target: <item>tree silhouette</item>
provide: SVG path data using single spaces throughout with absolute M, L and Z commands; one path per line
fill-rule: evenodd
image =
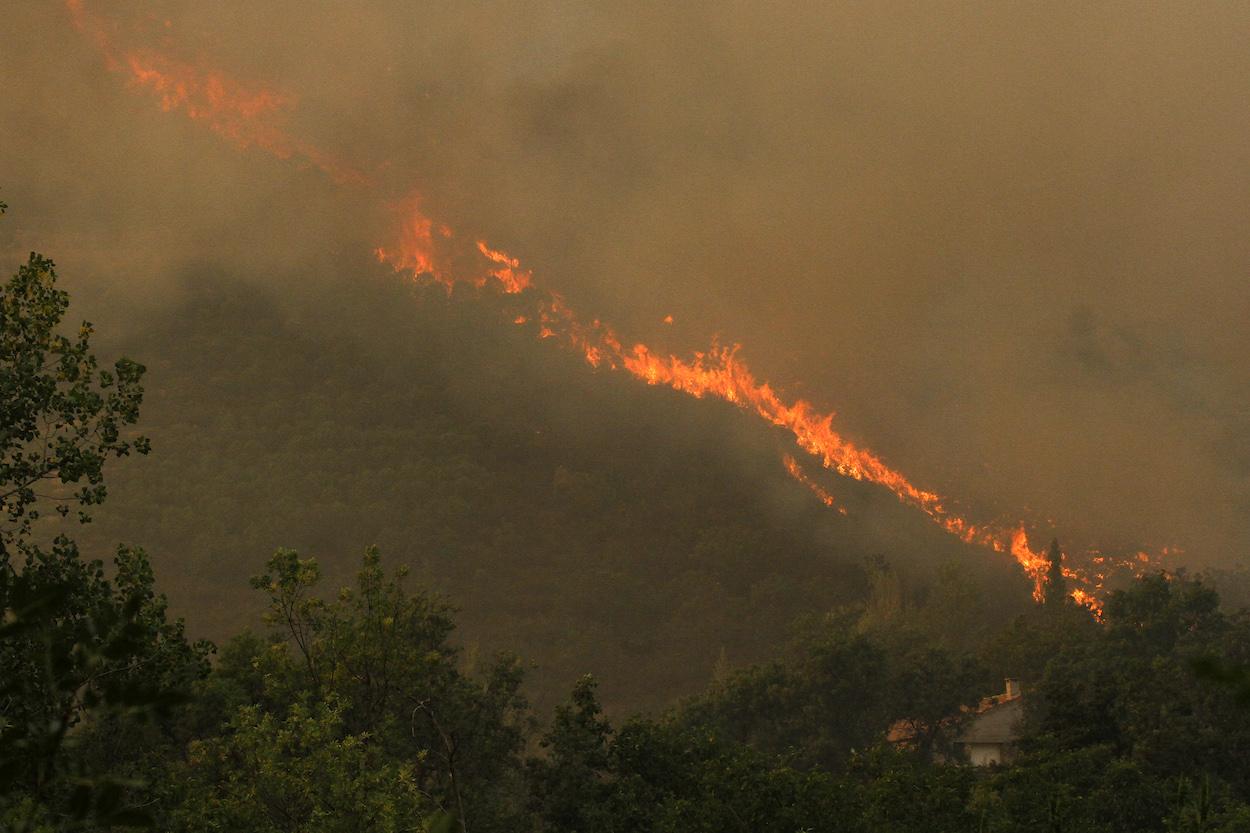
M 1048 552 L 1048 566 L 1044 594 L 1044 604 L 1049 608 L 1061 607 L 1067 597 L 1066 579 L 1063 573 L 1063 557 L 1057 539 L 1052 539 Z

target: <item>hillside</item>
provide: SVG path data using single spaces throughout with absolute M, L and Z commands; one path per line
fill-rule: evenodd
M 121 349 L 149 366 L 142 428 L 153 438 L 153 455 L 114 468 L 109 506 L 82 538 L 102 547 L 124 539 L 149 549 L 162 587 L 193 633 L 221 639 L 258 624 L 262 600 L 246 583 L 280 545 L 318 557 L 333 584 L 347 580 L 364 546 L 378 543 L 389 562 L 409 565 L 413 584 L 434 587 L 461 609 L 458 620 L 471 657 L 507 647 L 535 664 L 529 694 L 545 707 L 589 670 L 601 677 L 606 704 L 617 709 L 655 709 L 703 688 L 718 667 L 745 665 L 770 655 L 796 618 L 864 599 L 870 587 L 865 564 L 894 564 L 919 594 L 941 565 L 961 564 L 964 581 L 993 585 L 999 609 L 979 612 L 997 622 L 1027 604 L 1027 589 L 1011 565 L 951 541 L 873 486 L 825 477 L 850 515 L 832 513 L 784 473 L 778 458 L 786 440 L 725 404 L 695 400 L 590 368 L 519 330 L 501 325 L 495 299 L 453 298 L 370 276 L 363 284 L 325 289 L 297 307 L 212 275 L 199 277 L 177 306 L 151 313 L 146 324 L 109 349 Z

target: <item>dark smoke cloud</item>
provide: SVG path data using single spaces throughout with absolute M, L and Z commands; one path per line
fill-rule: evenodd
M 1245 327 L 1250 318 L 1250 141 L 1250 7 L 1244 4 L 687 2 L 680 3 L 482 2 L 179 2 L 150 3 L 141 17 L 120 1 L 89 6 L 152 44 L 299 95 L 291 129 L 376 173 L 390 198 L 418 186 L 432 212 L 515 253 L 581 308 L 616 322 L 625 333 L 687 351 L 717 332 L 746 344 L 746 357 L 765 376 L 840 413 L 839 425 L 925 485 L 956 495 L 990 516 L 1029 508 L 1070 535 L 1103 536 L 1107 543 L 1181 544 L 1199 560 L 1243 558 L 1250 539 L 1250 391 Z M 255 151 L 239 152 L 111 76 L 57 3 L 6 9 L 0 44 L 5 85 L 0 101 L 0 185 L 15 214 L 2 230 L 4 251 L 45 247 L 93 291 L 125 305 L 165 298 L 185 264 L 207 259 L 286 291 L 365 252 L 377 233 L 376 199 Z

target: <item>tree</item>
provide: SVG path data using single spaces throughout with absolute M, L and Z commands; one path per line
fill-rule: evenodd
M 239 710 L 221 736 L 191 743 L 186 766 L 179 771 L 178 786 L 182 799 L 172 814 L 170 828 L 179 831 L 246 831 L 250 833 L 397 833 L 401 831 L 426 830 L 436 816 L 430 800 L 419 790 L 413 764 L 388 759 L 367 733 L 351 734 L 345 730 L 342 705 L 331 698 L 318 702 L 294 704 L 283 718 L 251 705 Z
M 612 772 L 611 752 L 612 728 L 604 717 L 596 695 L 597 684 L 588 674 L 576 683 L 568 702 L 557 707 L 551 728 L 542 739 L 541 746 L 547 753 L 545 757 L 532 759 L 528 766 L 532 810 L 550 829 L 585 833 L 613 830 L 617 819 L 613 799 L 615 787 L 611 780 Z
M 142 822 L 117 774 L 125 762 L 115 758 L 95 767 L 84 750 L 93 731 L 105 725 L 167 716 L 191 681 L 207 672 L 207 644 L 188 645 L 181 622 L 167 622 L 165 600 L 153 591 L 153 575 L 142 550 L 120 546 L 114 559 L 115 577 L 106 579 L 102 561 L 82 559 L 76 544 L 61 533 L 40 544 L 32 534 L 46 504 L 64 518 L 77 505 L 79 522 L 89 521 L 89 508 L 105 500 L 104 467 L 107 459 L 149 451 L 146 439 L 126 433 L 139 417 L 142 365 L 119 358 L 110 370 L 102 370 L 90 347 L 91 326 L 84 321 L 72 338 L 58 332 L 68 305 L 68 294 L 56 288 L 53 262 L 34 252 L 0 291 L 0 826 L 20 830 L 47 824 L 63 830 L 90 820 L 111 824 Z
M 881 741 L 893 724 L 906 723 L 913 748 L 923 757 L 945 745 L 951 717 L 959 714 L 960 707 L 976 702 L 984 692 L 987 674 L 973 659 L 934 647 L 915 629 L 888 624 L 864 633 L 862 617 L 835 613 L 809 625 L 784 660 L 740 670 L 685 706 L 681 720 L 713 731 L 719 736 L 751 745 L 765 753 L 781 756 L 798 768 L 822 767 L 837 771 L 857 750 L 862 751 Z
M 271 646 L 253 660 L 264 680 L 261 706 L 282 720 L 295 703 L 334 703 L 345 732 L 374 744 L 387 759 L 410 764 L 415 785 L 440 809 L 456 815 L 462 830 L 511 830 L 521 809 L 521 752 L 528 727 L 527 703 L 519 692 L 523 674 L 515 657 L 501 654 L 480 679 L 470 678 L 459 669 L 459 650 L 450 641 L 454 628 L 451 608 L 438 597 L 422 592 L 410 593 L 403 587 L 404 569 L 391 577 L 382 569 L 377 548 L 367 549 L 354 588 L 343 588 L 332 602 L 314 595 L 321 573 L 314 559 L 303 559 L 293 550 L 278 550 L 268 563 L 266 572 L 251 581 L 271 599 L 268 619 L 275 627 Z
M 559 833 L 716 833 L 739 830 L 766 833 L 788 833 L 814 829 L 859 830 L 850 787 L 824 771 L 801 771 L 781 764 L 774 758 L 703 728 L 684 725 L 681 721 L 633 719 L 615 731 L 601 711 L 593 678 L 583 677 L 575 686 L 568 701 L 557 708 L 551 728 L 541 741 L 547 756 L 529 761 L 531 808 L 538 831 Z
M 144 367 L 126 358 L 117 359 L 112 370 L 102 370 L 90 347 L 91 325 L 84 321 L 71 338 L 57 331 L 69 305 L 68 293 L 55 287 L 56 277 L 53 261 L 35 253 L 0 290 L 0 563 L 6 563 L 27 538 L 46 503 L 64 517 L 77 505 L 80 522 L 90 521 L 89 507 L 102 502 L 107 494 L 102 472 L 106 459 L 150 451 L 148 439 L 126 432 L 138 420 Z
M 769 755 L 784 756 L 796 766 L 840 768 L 854 749 L 865 749 L 882 737 L 890 724 L 891 705 L 888 701 L 889 660 L 879 643 L 857 631 L 847 617 L 833 616 L 813 626 L 787 659 L 740 670 L 687 705 L 680 719 L 687 725 L 701 727 L 721 737 L 750 745 Z
M 1058 543 L 1057 539 L 1052 539 L 1047 556 L 1048 564 L 1044 594 L 1044 604 L 1049 608 L 1057 609 L 1063 606 L 1067 598 L 1066 580 L 1063 570 L 1063 555 Z

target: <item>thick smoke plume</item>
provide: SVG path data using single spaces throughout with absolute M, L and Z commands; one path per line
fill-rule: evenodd
M 1 101 L 0 181 L 21 222 L 4 230 L 3 249 L 46 248 L 116 309 L 163 299 L 182 265 L 210 260 L 281 292 L 364 251 L 380 223 L 376 202 L 344 181 L 368 177 L 398 202 L 419 182 L 426 209 L 459 230 L 518 254 L 577 308 L 607 311 L 620 329 L 679 351 L 706 344 L 708 332 L 744 342 L 756 373 L 839 413 L 839 426 L 923 483 L 963 497 L 986 518 L 1023 508 L 1110 547 L 1179 544 L 1197 561 L 1239 559 L 1249 538 L 1250 407 L 1243 328 L 1250 305 L 1246 235 L 1247 10 L 1232 6 L 1122 8 L 853 4 L 659 4 L 634 7 L 562 3 L 328 5 L 162 2 L 139 17 L 124 3 L 89 4 L 102 32 L 75 30 L 75 6 L 29 6 L 16 10 L 0 39 L 9 89 Z M 125 39 L 176 62 L 154 72 L 213 64 L 242 90 L 274 89 L 272 106 L 293 164 L 277 167 L 255 148 L 271 137 L 230 136 L 230 122 L 209 132 L 160 111 L 206 105 L 175 90 L 155 101 L 121 85 L 92 39 Z

